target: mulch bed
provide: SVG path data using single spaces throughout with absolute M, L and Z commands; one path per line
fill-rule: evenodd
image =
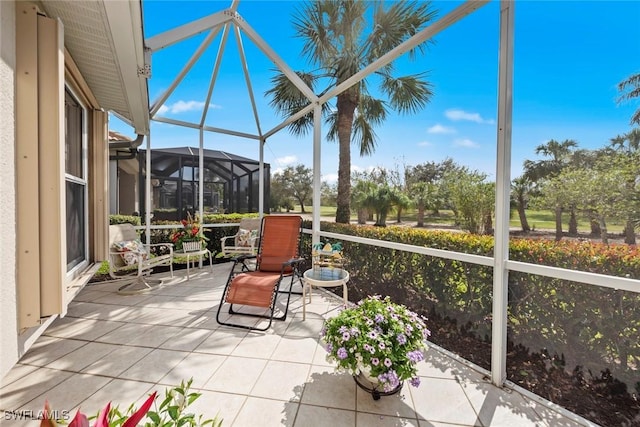
M 595 373 L 583 372 L 579 367 L 570 372 L 564 369 L 562 357 L 533 352 L 524 347 L 509 342 L 507 352 L 507 378 L 514 383 L 589 420 L 602 426 L 619 427 L 640 426 L 640 402 L 636 393 L 630 393 L 624 384 L 615 379 L 607 372 Z M 491 344 L 457 327 L 454 321 L 430 314 L 428 323 L 432 334 L 430 341 L 486 369 L 490 369 L 491 351 Z

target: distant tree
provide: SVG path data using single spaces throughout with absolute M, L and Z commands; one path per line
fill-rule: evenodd
M 394 2 L 368 2 L 343 0 L 306 1 L 297 11 L 294 20 L 295 35 L 303 40 L 302 54 L 316 70 L 297 73 L 313 91 L 317 85 L 327 83 L 327 87 L 318 92 L 323 93 L 333 86 L 343 82 L 372 62 L 424 28 L 436 16 L 429 2 L 399 0 Z M 337 96 L 334 107 L 323 105 L 325 118 L 329 126 L 328 139 L 339 141 L 338 195 L 337 200 L 336 223 L 350 223 L 351 162 L 351 144 L 356 143 L 360 150 L 360 156 L 374 153 L 376 142 L 374 128 L 386 120 L 389 108 L 402 113 L 414 113 L 425 107 L 432 97 L 431 85 L 425 79 L 426 73 L 396 77 L 393 65 L 389 64 L 376 72 L 375 77 L 379 83 L 379 91 L 387 100 L 375 98 L 369 91 L 370 78 L 355 84 Z M 271 98 L 270 104 L 287 117 L 292 115 L 310 103 L 282 72 L 271 79 L 274 87 L 266 92 Z M 313 127 L 312 113 L 292 123 L 288 128 L 296 135 L 304 134 Z M 425 51 L 427 41 L 408 51 L 410 59 Z
M 305 202 L 310 198 L 313 191 L 313 171 L 301 164 L 294 166 L 288 166 L 282 173 L 282 178 L 286 189 L 291 197 L 292 197 L 300 204 L 302 213 L 305 213 Z
M 386 184 L 376 186 L 374 190 L 368 194 L 365 204 L 371 207 L 375 213 L 375 218 L 376 220 L 374 225 L 384 227 L 386 226 L 386 222 L 388 215 L 401 201 L 401 195 L 398 190 Z
M 395 204 L 396 216 L 396 221 L 398 224 L 402 222 L 402 215 L 403 211 L 409 208 L 413 205 L 412 200 L 409 196 L 407 192 L 400 188 L 396 188 L 398 198 Z
M 450 193 L 449 189 L 444 181 L 444 177 L 448 174 L 456 172 L 468 173 L 468 168 L 459 165 L 449 158 L 441 162 L 428 162 L 407 168 L 405 174 L 405 181 L 409 189 L 415 184 L 421 182 L 425 182 L 433 185 L 430 190 L 432 195 L 430 199 L 428 209 L 431 209 L 434 215 L 438 215 L 440 209 L 448 208 L 453 209 L 455 214 L 455 208 L 451 202 Z
M 621 93 L 618 99 L 618 104 L 624 101 L 628 101 L 633 99 L 640 98 L 640 73 L 637 73 L 630 76 L 618 84 L 618 89 Z M 630 125 L 640 125 L 640 108 L 635 111 L 630 120 Z
M 337 188 L 336 183 L 332 184 L 326 181 L 321 181 L 321 204 L 324 206 L 335 206 L 337 197 Z
M 352 199 L 351 204 L 357 211 L 358 224 L 366 224 L 369 217 L 369 212 L 373 213 L 373 206 L 369 203 L 374 199 L 371 195 L 379 185 L 374 182 L 361 175 L 354 178 L 354 182 L 351 194 Z
M 437 208 L 440 204 L 438 200 L 438 189 L 436 184 L 425 182 L 414 182 L 409 189 L 409 194 L 417 208 L 417 227 L 424 227 L 425 210 L 432 208 L 438 209 Z
M 276 173 L 271 177 L 270 188 L 270 209 L 273 211 L 280 211 L 284 208 L 288 212 L 293 209 L 293 204 L 291 200 L 290 195 L 281 173 Z
M 623 135 L 619 135 L 611 139 L 610 147 L 618 153 L 632 159 L 640 152 L 640 128 L 636 128 Z M 625 243 L 630 244 L 636 244 L 635 229 L 638 223 L 638 218 L 637 213 L 632 210 L 628 219 L 627 217 L 624 231 L 625 237 Z M 631 174 L 627 179 L 626 185 L 631 193 L 633 193 L 633 189 L 638 186 L 638 175 Z
M 576 141 L 568 139 L 561 142 L 552 139 L 546 143 L 536 147 L 535 152 L 538 155 L 542 155 L 549 158 L 537 161 L 525 160 L 524 165 L 525 176 L 532 182 L 537 184 L 545 180 L 550 179 L 558 175 L 562 170 L 570 165 L 572 158 L 573 149 L 578 145 Z M 556 204 L 555 209 L 556 234 L 555 239 L 558 241 L 562 239 L 562 204 Z
M 461 227 L 473 234 L 489 234 L 492 230 L 492 216 L 494 207 L 495 195 L 495 184 L 486 182 L 486 175 L 477 171 L 454 171 L 446 174 L 443 180 L 445 184 L 450 190 L 452 204 L 455 208 L 454 212 Z
M 529 201 L 530 193 L 532 189 L 532 183 L 526 176 L 522 175 L 512 181 L 511 188 L 511 196 L 516 207 L 521 225 L 522 232 L 528 233 L 531 230 L 526 215 L 526 209 Z

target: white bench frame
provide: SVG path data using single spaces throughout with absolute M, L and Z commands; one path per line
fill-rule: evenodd
M 136 288 L 150 288 L 150 280 L 144 277 L 150 275 L 154 267 L 163 266 L 170 266 L 171 277 L 173 277 L 173 245 L 170 243 L 150 244 L 150 245 L 143 244 L 147 253 L 147 259 L 144 259 L 144 254 L 137 252 L 137 263 L 130 265 L 126 265 L 122 259 L 122 252 L 113 250 L 113 244 L 117 242 L 133 240 L 139 239 L 139 236 L 133 225 L 127 223 L 125 224 L 109 225 L 109 275 L 115 279 L 122 278 L 114 274 L 121 271 L 127 271 L 131 270 L 129 274 L 136 275 L 135 281 L 130 285 L 123 286 L 119 291 L 123 291 L 125 287 L 132 287 L 133 284 L 139 284 L 144 286 L 136 286 Z M 165 246 L 169 248 L 169 254 L 151 257 L 151 247 Z M 155 284 L 159 284 L 162 281 L 157 280 Z M 132 269 L 136 265 L 137 269 Z
M 257 232 L 255 237 L 250 239 L 250 246 L 235 246 L 235 239 L 239 236 L 239 231 L 234 235 L 223 237 L 221 239 L 221 251 L 223 256 L 232 255 L 239 255 L 243 254 L 254 255 L 257 253 L 261 222 L 261 218 L 241 218 L 239 229 L 252 230 L 256 230 Z M 227 243 L 230 239 L 231 241 Z

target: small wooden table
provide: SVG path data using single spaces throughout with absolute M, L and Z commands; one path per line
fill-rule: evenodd
M 342 269 L 338 269 L 332 274 L 326 275 L 322 274 L 318 274 L 317 270 L 310 269 L 305 271 L 302 278 L 303 286 L 302 294 L 303 308 L 303 320 L 306 320 L 306 298 L 307 290 L 309 293 L 309 303 L 311 303 L 311 295 L 313 286 L 326 288 L 342 286 L 343 288 L 343 299 L 345 307 L 346 308 L 348 304 L 348 296 L 347 283 L 350 277 L 348 271 Z
M 191 279 L 190 278 L 190 257 L 195 257 L 191 262 L 196 262 L 195 256 L 200 262 L 200 269 L 202 266 L 202 256 L 209 256 L 211 272 L 213 273 L 212 253 L 209 249 L 205 248 L 204 249 L 193 251 L 177 251 L 173 253 L 173 258 L 182 258 L 187 257 L 187 280 Z

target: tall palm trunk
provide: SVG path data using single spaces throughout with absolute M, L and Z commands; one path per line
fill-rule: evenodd
M 562 226 L 562 208 L 558 205 L 555 210 L 555 217 L 556 227 L 555 238 L 556 242 L 561 240 L 563 235 Z
M 420 227 L 424 227 L 424 225 L 425 207 L 423 203 L 419 203 L 418 205 L 417 218 L 417 226 Z
M 337 198 L 336 223 L 341 223 L 348 224 L 350 221 L 350 182 L 351 136 L 355 110 L 357 105 L 353 97 L 354 88 L 352 88 L 337 96 L 337 108 L 339 112 L 337 119 L 337 129 L 339 145 L 338 191 Z
M 369 211 L 365 208 L 360 208 L 357 210 L 358 224 L 365 225 L 369 216 Z
M 527 233 L 531 230 L 526 216 L 525 206 L 525 202 L 523 198 L 519 195 L 518 197 L 517 208 L 518 213 L 522 231 Z

